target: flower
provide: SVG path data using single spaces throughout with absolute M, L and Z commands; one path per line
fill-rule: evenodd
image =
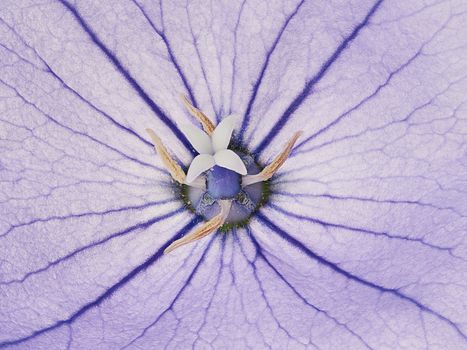
M 465 307 L 466 151 L 465 101 L 467 61 L 465 2 L 370 1 L 252 1 L 194 2 L 130 0 L 126 1 L 6 1 L 0 3 L 0 349 L 270 349 L 464 349 L 467 342 Z M 238 116 L 233 137 L 222 137 L 223 147 L 237 153 L 248 172 L 244 175 L 216 165 L 189 183 L 185 172 L 199 154 L 192 147 L 192 130 L 184 134 L 183 125 L 198 120 L 207 136 L 232 113 Z M 216 158 L 213 144 L 204 141 L 205 155 Z

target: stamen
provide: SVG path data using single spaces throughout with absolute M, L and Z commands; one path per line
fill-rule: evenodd
M 183 170 L 179 165 L 170 155 L 167 149 L 163 144 L 161 140 L 155 133 L 153 130 L 148 128 L 147 131 L 153 143 L 157 153 L 159 154 L 164 165 L 169 172 L 173 179 L 181 184 L 185 183 L 186 176 Z
M 268 165 L 259 173 L 254 175 L 249 175 L 243 176 L 242 181 L 242 185 L 243 187 L 259 182 L 265 181 L 271 178 L 276 172 L 283 164 L 289 156 L 291 152 L 294 145 L 303 132 L 298 130 L 288 142 L 286 146 L 282 152 L 274 158 L 274 160 Z
M 191 104 L 189 100 L 186 96 L 182 95 L 181 97 L 184 104 L 187 109 L 191 115 L 197 119 L 201 124 L 205 132 L 209 135 L 211 135 L 215 129 L 215 127 L 211 120 L 201 111 L 192 105 Z
M 201 227 L 181 238 L 177 240 L 172 243 L 164 250 L 164 254 L 167 254 L 179 247 L 195 241 L 200 239 L 214 232 L 223 225 L 229 213 L 232 204 L 232 200 L 221 200 L 219 202 L 221 209 L 220 213 L 208 221 L 204 223 Z

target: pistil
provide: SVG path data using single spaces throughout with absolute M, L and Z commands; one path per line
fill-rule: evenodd
M 239 151 L 234 151 L 228 148 L 234 127 L 235 118 L 233 116 L 225 117 L 219 125 L 215 126 L 204 113 L 192 105 L 186 96 L 182 96 L 182 100 L 190 114 L 200 122 L 203 128 L 204 132 L 190 125 L 179 125 L 193 146 L 200 154 L 196 156 L 190 165 L 187 175 L 180 166 L 172 157 L 167 148 L 152 129 L 146 129 L 163 164 L 174 180 L 186 188 L 185 203 L 199 215 L 205 217 L 207 221 L 201 226 L 185 236 L 173 242 L 164 250 L 164 255 L 182 246 L 198 240 L 220 229 L 237 225 L 245 225 L 256 210 L 264 203 L 267 183 L 263 184 L 256 184 L 268 181 L 284 163 L 289 156 L 295 143 L 303 131 L 297 131 L 287 143 L 281 153 L 259 173 L 252 175 L 246 173 L 257 173 L 261 169 L 247 152 Z

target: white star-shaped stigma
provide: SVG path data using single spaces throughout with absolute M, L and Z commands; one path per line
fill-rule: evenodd
M 191 124 L 185 124 L 179 125 L 181 130 L 195 149 L 199 154 L 193 160 L 189 167 L 186 179 L 188 184 L 194 181 L 201 174 L 216 165 L 229 169 L 243 175 L 247 175 L 247 170 L 241 158 L 234 152 L 227 148 L 229 144 L 234 127 L 235 116 L 228 116 L 221 121 L 214 130 L 211 135 Z

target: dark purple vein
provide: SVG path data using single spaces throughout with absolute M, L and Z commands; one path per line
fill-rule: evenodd
M 79 24 L 88 35 L 94 43 L 105 55 L 116 68 L 119 73 L 123 76 L 140 97 L 151 109 L 159 118 L 174 134 L 185 147 L 189 151 L 195 156 L 196 152 L 191 145 L 185 136 L 174 123 L 151 98 L 138 82 L 133 77 L 127 69 L 122 64 L 118 59 L 104 44 L 98 37 L 81 16 L 75 7 L 63 0 L 59 0 L 71 13 Z
M 359 23 L 353 30 L 340 44 L 332 54 L 321 67 L 317 74 L 313 76 L 310 80 L 308 80 L 300 94 L 295 98 L 269 132 L 263 139 L 261 143 L 255 148 L 255 153 L 261 153 L 273 140 L 279 133 L 295 111 L 296 111 L 307 98 L 311 92 L 312 88 L 323 78 L 329 69 L 339 58 L 343 52 L 348 46 L 358 35 L 363 28 L 368 25 L 369 21 L 384 0 L 378 0 L 372 7 L 366 15 L 362 22 Z
M 13 28 L 2 19 L 0 17 L 0 23 L 3 23 L 9 30 L 13 32 L 24 45 L 35 53 L 36 57 L 42 62 L 47 69 L 46 71 L 52 75 L 56 79 L 60 82 L 65 89 L 69 91 L 75 96 L 117 127 L 118 128 L 134 136 L 143 143 L 148 146 L 153 147 L 152 143 L 146 140 L 137 133 L 131 128 L 124 125 L 120 123 L 111 116 L 93 104 L 82 96 L 74 89 L 65 82 L 39 54 L 36 49 L 31 46 L 24 40 L 22 36 L 17 33 Z M 17 53 L 2 45 L 0 45 L 19 58 L 24 62 L 34 66 L 32 63 L 21 56 Z
M 357 104 L 338 116 L 338 117 L 328 124 L 317 131 L 295 146 L 294 153 L 299 149 L 316 137 L 330 129 L 352 113 L 354 112 L 364 105 L 373 100 L 380 92 L 382 90 L 390 84 L 391 80 L 411 64 L 421 53 L 421 48 L 411 57 L 403 64 L 389 74 L 385 81 L 376 88 L 371 94 L 367 96 L 359 102 Z
M 301 0 L 295 9 L 286 19 L 283 25 L 280 29 L 272 45 L 268 51 L 266 57 L 259 74 L 253 86 L 252 90 L 242 122 L 240 129 L 239 134 L 240 141 L 243 141 L 243 135 L 251 117 L 250 113 L 256 98 L 258 92 L 266 71 L 269 65 L 270 59 L 283 35 L 288 25 L 298 12 L 300 8 L 306 0 Z
M 129 343 L 120 349 L 122 350 L 135 343 L 139 339 L 143 337 L 150 328 L 156 325 L 159 321 L 168 311 L 172 310 L 177 301 L 181 297 L 185 290 L 190 284 L 195 275 L 196 275 L 199 268 L 204 261 L 206 255 L 210 249 L 212 244 L 214 240 L 217 236 L 214 234 L 210 239 L 208 244 L 200 258 L 190 274 L 187 279 L 179 290 L 175 295 L 172 301 L 168 307 L 161 313 L 160 313 L 156 319 L 143 329 L 143 331 Z
M 133 2 L 139 9 L 151 27 L 158 35 L 161 38 L 165 45 L 171 61 L 172 62 L 186 89 L 193 106 L 198 107 L 196 99 L 193 90 L 190 85 L 181 67 L 178 62 L 174 53 L 171 45 L 164 31 L 165 30 L 159 30 L 154 23 L 147 14 L 143 6 L 139 4 L 134 0 L 132 0 Z
M 265 254 L 263 253 L 263 249 L 255 238 L 251 229 L 247 228 L 248 237 L 253 244 L 254 245 L 257 257 L 261 258 L 280 279 L 297 297 L 301 299 L 304 304 L 308 306 L 315 311 L 324 314 L 328 318 L 341 327 L 342 327 L 351 334 L 364 344 L 367 348 L 372 349 L 370 346 L 363 338 L 344 323 L 343 323 L 338 320 L 328 312 L 314 305 L 305 298 L 285 277 L 269 260 Z M 256 257 L 254 263 L 252 264 L 256 264 Z
M 34 331 L 28 335 L 20 338 L 0 342 L 0 349 L 11 345 L 18 345 L 46 333 L 65 325 L 69 325 L 84 314 L 91 309 L 100 305 L 107 299 L 124 286 L 150 267 L 163 256 L 163 252 L 172 242 L 181 237 L 194 227 L 200 220 L 199 218 L 194 218 L 180 230 L 168 241 L 163 245 L 151 256 L 144 262 L 133 269 L 117 282 L 107 289 L 95 299 L 82 306 L 68 317 L 43 328 Z
M 53 267 L 63 263 L 68 260 L 86 251 L 100 246 L 116 238 L 141 230 L 146 229 L 155 224 L 161 221 L 163 221 L 179 214 L 183 211 L 184 207 L 181 207 L 168 213 L 153 218 L 145 222 L 136 224 L 123 230 L 113 233 L 102 239 L 80 247 L 59 258 L 47 263 L 45 266 L 41 267 L 27 273 L 22 277 L 6 281 L 1 281 L 0 285 L 8 285 L 18 283 L 22 283 L 32 276 L 33 276 L 48 270 Z
M 299 241 L 290 235 L 284 230 L 271 221 L 264 215 L 260 211 L 257 214 L 258 219 L 262 222 L 273 232 L 306 255 L 311 259 L 349 280 L 382 293 L 388 293 L 404 301 L 416 306 L 419 309 L 434 316 L 450 325 L 461 337 L 467 340 L 467 336 L 462 331 L 458 325 L 446 317 L 411 297 L 403 293 L 397 288 L 390 288 L 382 286 L 367 280 L 343 269 L 339 265 L 328 260 L 312 251 Z

